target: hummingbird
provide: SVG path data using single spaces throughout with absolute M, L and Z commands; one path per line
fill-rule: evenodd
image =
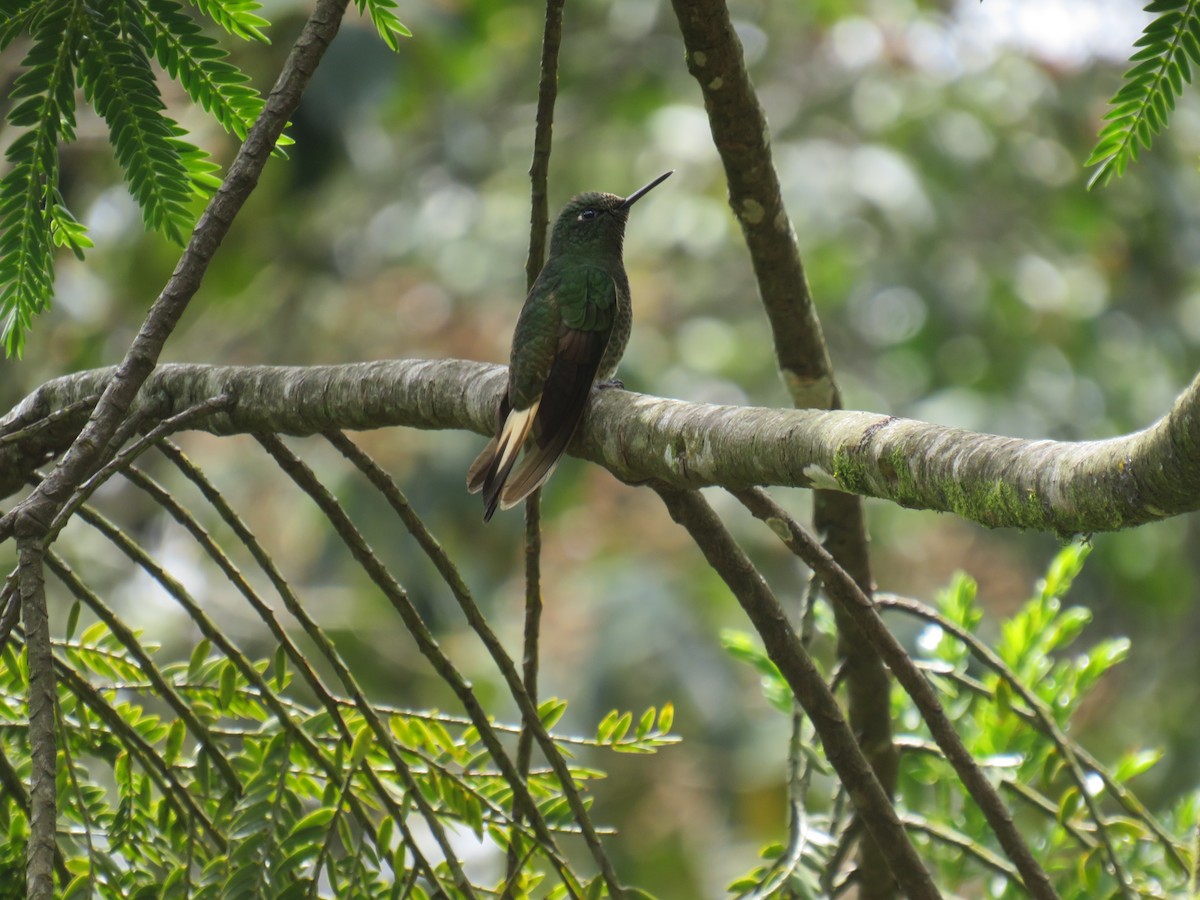
M 568 202 L 553 224 L 547 260 L 524 302 L 513 334 L 507 388 L 497 406 L 497 432 L 471 466 L 466 477 L 469 493 L 483 492 L 485 523 L 498 508 L 506 509 L 520 502 L 548 479 L 580 423 L 594 382 L 604 384 L 613 378 L 631 333 L 632 311 L 629 285 L 622 258 L 624 231 L 631 206 L 673 173 L 672 169 L 626 197 L 594 191 L 577 195 Z M 516 464 L 522 448 L 527 448 L 522 461 Z

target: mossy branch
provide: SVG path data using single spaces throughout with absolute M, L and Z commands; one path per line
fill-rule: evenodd
M 610 390 L 595 392 L 584 424 L 572 447 L 573 454 L 603 465 L 621 480 L 634 484 L 653 478 L 677 487 L 774 485 L 833 489 L 889 500 L 905 507 L 951 512 L 989 527 L 1018 527 L 1069 535 L 1118 530 L 1200 509 L 1200 377 L 1181 394 L 1168 414 L 1142 432 L 1100 441 L 1070 442 L 1008 438 L 866 412 L 714 406 Z M 267 432 L 306 435 L 337 429 L 370 429 L 393 426 L 467 430 L 489 435 L 505 374 L 503 367 L 453 359 L 384 361 L 321 367 L 236 367 L 168 364 L 153 371 L 135 405 L 161 419 L 226 392 L 234 400 L 231 408 L 199 419 L 194 427 L 220 434 Z M 26 429 L 21 440 L 0 442 L 0 497 L 16 492 L 33 466 L 67 447 L 88 416 L 80 407 L 40 429 L 30 426 L 102 390 L 114 372 L 110 367 L 50 380 L 0 420 L 0 436 Z

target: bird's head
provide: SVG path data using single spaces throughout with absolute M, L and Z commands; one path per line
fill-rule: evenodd
M 626 198 L 607 193 L 591 192 L 580 194 L 570 200 L 556 219 L 551 236 L 550 254 L 594 250 L 620 253 L 629 210 L 635 202 L 673 173 L 668 171 Z

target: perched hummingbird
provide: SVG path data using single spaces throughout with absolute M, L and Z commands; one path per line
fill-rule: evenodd
M 513 336 L 507 388 L 498 405 L 496 434 L 469 468 L 467 479 L 469 492 L 483 491 L 485 523 L 498 507 L 506 509 L 518 503 L 546 481 L 570 441 L 582 417 L 593 383 L 612 379 L 631 333 L 632 315 L 630 290 L 622 259 L 623 236 L 629 211 L 634 203 L 673 173 L 672 169 L 625 198 L 611 194 L 592 192 L 577 195 L 566 205 L 553 226 L 547 260 L 524 302 Z M 521 450 L 529 443 L 523 460 L 514 468 Z

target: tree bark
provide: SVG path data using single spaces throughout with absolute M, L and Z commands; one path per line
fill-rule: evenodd
M 763 485 L 832 489 L 885 499 L 906 507 L 951 512 L 989 527 L 1015 527 L 1068 535 L 1118 530 L 1200 509 L 1200 377 L 1182 393 L 1169 413 L 1144 431 L 1103 441 L 1069 442 L 1008 438 L 871 413 L 721 406 L 684 402 L 617 390 L 596 391 L 571 453 L 602 465 L 623 481 L 635 484 L 652 478 L 682 489 L 718 485 L 740 488 Z M 493 432 L 495 405 L 507 375 L 504 367 L 452 359 L 383 361 L 320 367 L 239 367 L 164 364 L 151 375 L 133 408 L 161 419 L 226 392 L 234 399 L 230 408 L 198 419 L 194 427 L 217 434 L 268 432 L 307 436 L 332 429 L 370 429 L 392 426 Z M 54 419 L 51 414 L 102 390 L 114 372 L 110 367 L 53 379 L 32 393 L 0 421 L 0 497 L 19 491 L 34 463 L 64 450 L 87 419 L 86 408 Z

